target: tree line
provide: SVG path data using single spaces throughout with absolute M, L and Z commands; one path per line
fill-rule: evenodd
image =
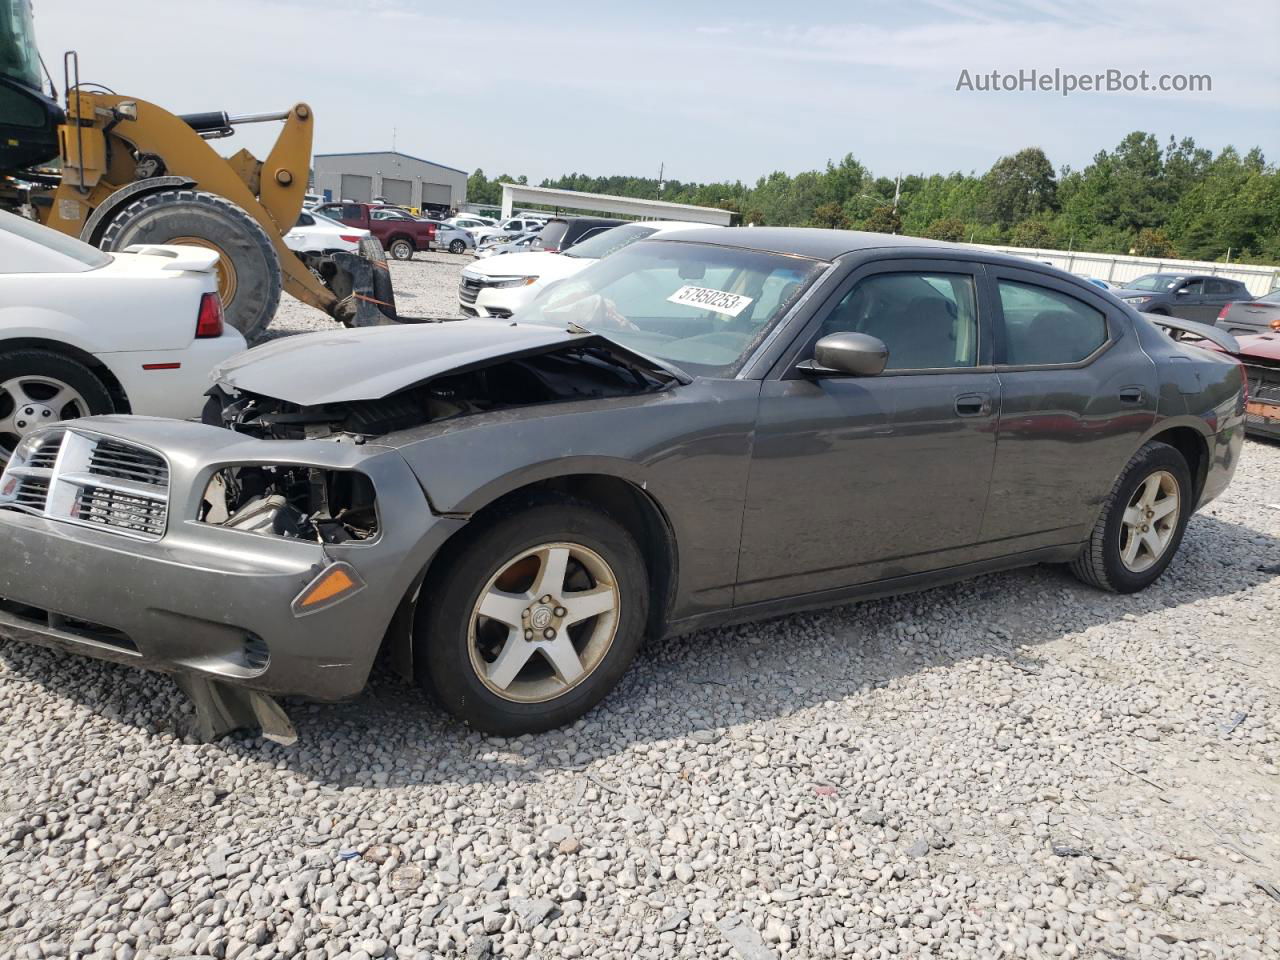
M 777 170 L 750 186 L 740 181 L 704 183 L 657 179 L 621 175 L 597 177 L 575 173 L 541 181 L 540 186 L 717 207 L 739 213 L 743 223 L 859 229 L 959 241 L 1217 261 L 1280 263 L 1280 172 L 1256 147 L 1243 154 L 1230 145 L 1216 154 L 1187 138 L 1170 140 L 1162 146 L 1154 135 L 1135 130 L 1111 150 L 1100 150 L 1083 169 L 1055 168 L 1041 148 L 1029 147 L 999 159 L 985 173 L 913 174 L 896 178 L 876 175 L 851 154 L 820 169 L 791 175 Z M 525 176 L 489 178 L 478 168 L 468 179 L 468 200 L 492 205 L 500 202 L 502 181 L 527 183 Z

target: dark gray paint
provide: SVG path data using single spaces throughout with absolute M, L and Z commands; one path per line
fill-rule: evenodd
M 1233 472 L 1243 438 L 1239 368 L 1233 359 L 1176 343 L 1139 315 L 1076 278 L 1020 260 L 939 244 L 841 231 L 714 230 L 698 241 L 781 249 L 834 263 L 733 380 L 700 379 L 642 396 L 522 407 L 431 424 L 362 445 L 331 441 L 263 441 L 204 426 L 138 418 L 98 418 L 86 426 L 166 452 L 173 467 L 174 519 L 164 540 L 148 544 L 0 510 L 0 596 L 127 629 L 143 652 L 138 665 L 184 671 L 273 693 L 335 698 L 358 692 L 385 632 L 409 610 L 419 579 L 442 544 L 465 529 L 468 517 L 505 494 L 542 480 L 582 474 L 614 476 L 642 490 L 668 523 L 675 547 L 676 585 L 664 627 L 667 631 L 926 586 L 985 570 L 1072 557 L 1096 517 L 1101 497 L 1142 442 L 1175 426 L 1195 431 L 1207 454 L 1201 504 L 1221 492 Z M 899 373 L 867 378 L 829 377 L 798 371 L 825 309 L 863 271 L 963 260 L 980 284 L 980 368 L 967 371 Z M 305 403 L 373 396 L 515 351 L 555 349 L 581 335 L 498 322 L 508 339 L 470 320 L 459 325 L 321 334 L 257 351 L 226 369 L 227 379 L 248 389 Z M 197 492 L 220 465 L 247 461 L 300 463 L 365 470 L 377 486 L 383 533 L 375 542 L 338 548 L 248 535 L 194 522 Z M 1112 328 L 1109 346 L 1083 365 L 1039 370 L 1004 368 L 993 328 L 995 275 L 1010 271 L 1071 293 L 1104 311 Z M 301 621 L 291 619 L 288 605 L 324 562 L 348 560 L 371 585 L 365 592 Z M 229 639 L 247 629 L 268 639 L 274 659 L 264 674 L 240 675 L 219 660 Z M 121 658 L 110 651 L 0 616 L 0 634 Z M 421 344 L 449 342 L 453 354 L 423 352 Z

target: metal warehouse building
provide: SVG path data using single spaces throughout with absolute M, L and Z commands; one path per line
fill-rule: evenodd
M 357 202 L 369 202 L 375 197 L 385 197 L 389 203 L 409 207 L 435 206 L 457 208 L 465 201 L 468 175 L 465 171 L 394 151 L 318 154 L 314 156 L 313 190 L 328 200 L 349 200 Z

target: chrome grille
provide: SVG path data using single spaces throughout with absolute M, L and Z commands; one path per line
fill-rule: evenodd
M 118 490 L 102 487 L 86 486 L 81 488 L 75 504 L 75 517 L 83 522 L 136 532 L 157 539 L 164 533 L 167 509 L 165 502 L 128 494 Z
M 83 526 L 108 529 L 119 534 L 147 540 L 161 539 L 166 529 L 169 493 L 169 467 L 162 455 L 127 442 L 77 429 L 56 428 L 42 434 L 30 449 L 16 451 L 0 480 L 0 508 L 9 508 Z
M 89 472 L 96 475 L 131 480 L 154 486 L 168 487 L 168 468 L 163 459 L 148 451 L 110 439 L 101 439 L 96 445 L 90 457 Z
M 484 284 L 479 280 L 463 275 L 459 287 L 459 297 L 462 302 L 466 304 L 474 304 L 478 296 L 479 291 L 483 288 Z

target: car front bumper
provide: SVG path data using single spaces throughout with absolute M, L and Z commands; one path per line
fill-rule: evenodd
M 436 550 L 464 521 L 434 516 L 410 468 L 398 454 L 385 448 L 320 441 L 262 441 L 201 424 L 119 417 L 82 419 L 73 426 L 163 452 L 170 464 L 170 497 L 167 529 L 162 539 L 150 541 L 9 509 L 0 509 L 0 638 L 53 646 L 85 655 L 277 695 L 298 695 L 319 700 L 339 700 L 359 693 L 395 613 Z M 238 463 L 285 463 L 336 469 L 357 469 L 370 477 L 377 493 L 381 532 L 372 542 L 335 545 L 242 532 L 197 521 L 198 502 L 215 470 Z M 365 588 L 318 612 L 296 617 L 291 603 L 326 567 L 340 560 L 352 565 Z

